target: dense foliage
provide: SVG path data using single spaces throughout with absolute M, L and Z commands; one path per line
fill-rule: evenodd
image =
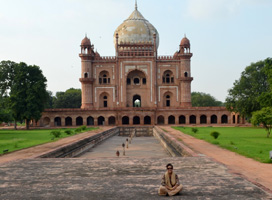
M 17 63 L 10 61 L 2 61 L 0 64 L 0 81 L 1 101 L 5 101 L 5 109 L 11 113 L 12 118 L 16 121 L 26 120 L 26 127 L 29 128 L 29 122 L 32 120 L 39 120 L 46 104 L 48 96 L 46 90 L 46 84 L 47 80 L 43 75 L 41 70 L 38 66 L 34 65 L 28 65 L 22 62 L 21 63 Z
M 251 123 L 256 126 L 262 124 L 265 129 L 267 133 L 267 137 L 269 137 L 271 132 L 272 126 L 272 107 L 265 107 L 258 111 L 253 112 L 252 119 L 251 118 Z
M 81 106 L 81 89 L 77 89 L 71 88 L 63 92 L 57 92 L 55 97 L 52 94 L 52 92 L 48 91 L 49 100 L 46 108 L 80 108 Z
M 262 125 L 266 129 L 267 133 L 267 137 L 269 137 L 271 131 L 272 123 L 272 58 L 268 58 L 264 60 L 254 63 L 247 67 L 242 73 L 240 79 L 235 81 L 233 88 L 229 90 L 229 94 L 226 100 L 226 106 L 228 110 L 240 113 L 241 116 L 248 118 L 251 123 L 255 126 Z
M 222 102 L 221 101 L 217 101 L 214 97 L 209 94 L 204 93 L 200 92 L 192 92 L 191 94 L 191 98 L 192 106 L 195 107 L 200 107 L 217 106 L 224 106 Z
M 271 99 L 272 95 L 271 91 L 272 75 L 272 58 L 267 58 L 266 60 L 253 63 L 249 66 L 245 68 L 241 75 L 240 79 L 235 81 L 233 87 L 229 91 L 228 97 L 226 99 L 226 106 L 228 110 L 240 113 L 240 115 L 244 117 L 251 118 L 253 112 L 259 110 L 263 107 L 272 106 L 272 101 Z

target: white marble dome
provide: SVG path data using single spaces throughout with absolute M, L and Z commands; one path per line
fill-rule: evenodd
M 127 42 L 136 43 L 145 42 L 154 44 L 153 35 L 155 32 L 156 36 L 156 46 L 158 49 L 159 43 L 159 36 L 158 32 L 154 26 L 147 20 L 144 18 L 142 14 L 138 11 L 137 6 L 138 5 L 135 5 L 135 9 L 129 17 L 122 24 L 118 26 L 114 33 L 114 43 L 116 46 L 116 34 L 117 32 L 119 37 L 118 42 L 118 44 L 123 43 L 129 43 Z

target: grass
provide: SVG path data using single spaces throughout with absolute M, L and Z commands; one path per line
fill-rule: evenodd
M 0 155 L 3 154 L 4 149 L 5 151 L 7 148 L 9 153 L 10 152 L 42 144 L 59 140 L 59 139 L 71 136 L 63 132 L 68 129 L 63 128 L 61 129 L 53 129 L 33 130 L 0 130 Z M 58 138 L 53 138 L 53 134 L 49 134 L 55 130 L 60 130 L 62 135 Z M 80 131 L 83 132 L 94 130 L 99 128 L 93 127 L 92 128 L 88 128 L 85 130 Z M 70 130 L 74 131 L 72 135 L 76 134 L 74 132 L 75 129 L 72 128 L 68 130 Z
M 269 157 L 269 153 L 272 149 L 272 138 L 267 138 L 265 130 L 261 128 L 247 127 L 248 128 L 240 127 L 198 127 L 198 133 L 193 133 L 191 127 L 172 127 L 184 133 L 203 140 L 229 150 L 237 153 L 264 163 L 272 163 Z M 219 138 L 215 139 L 209 134 L 214 131 L 220 132 Z

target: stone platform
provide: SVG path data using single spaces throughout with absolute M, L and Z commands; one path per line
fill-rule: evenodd
M 139 158 L 115 157 L 117 158 L 94 158 L 90 159 L 82 158 L 58 159 L 34 159 L 20 160 L 0 165 L 0 200 L 24 200 L 35 199 L 39 200 L 44 199 L 82 200 L 86 199 L 90 200 L 113 199 L 119 200 L 126 199 L 152 200 L 163 199 L 182 199 L 187 200 L 206 199 L 231 200 L 229 199 L 250 200 L 271 199 L 268 193 L 242 178 L 229 173 L 225 166 L 217 163 L 206 157 L 193 157 Z M 157 190 L 160 184 L 161 175 L 165 172 L 165 165 L 170 162 L 174 165 L 174 170 L 179 176 L 181 182 L 184 186 L 183 194 L 172 197 L 161 197 L 157 195 Z

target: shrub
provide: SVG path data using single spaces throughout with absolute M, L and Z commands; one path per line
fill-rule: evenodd
M 220 133 L 216 131 L 214 131 L 209 134 L 213 137 L 215 138 L 213 139 L 217 139 L 219 137 Z
M 70 130 L 65 130 L 64 132 L 68 135 L 74 134 L 73 133 L 73 131 L 69 129 Z
M 80 133 L 82 131 L 81 127 L 79 127 L 75 129 L 75 133 Z
M 79 127 L 82 128 L 80 129 L 85 131 L 87 128 L 88 127 L 84 125 Z
M 191 129 L 193 133 L 197 133 L 198 131 L 198 129 L 197 128 L 193 128 Z
M 61 131 L 59 130 L 53 130 L 55 131 L 51 131 L 50 135 L 51 133 L 55 138 L 59 138 L 61 135 Z

